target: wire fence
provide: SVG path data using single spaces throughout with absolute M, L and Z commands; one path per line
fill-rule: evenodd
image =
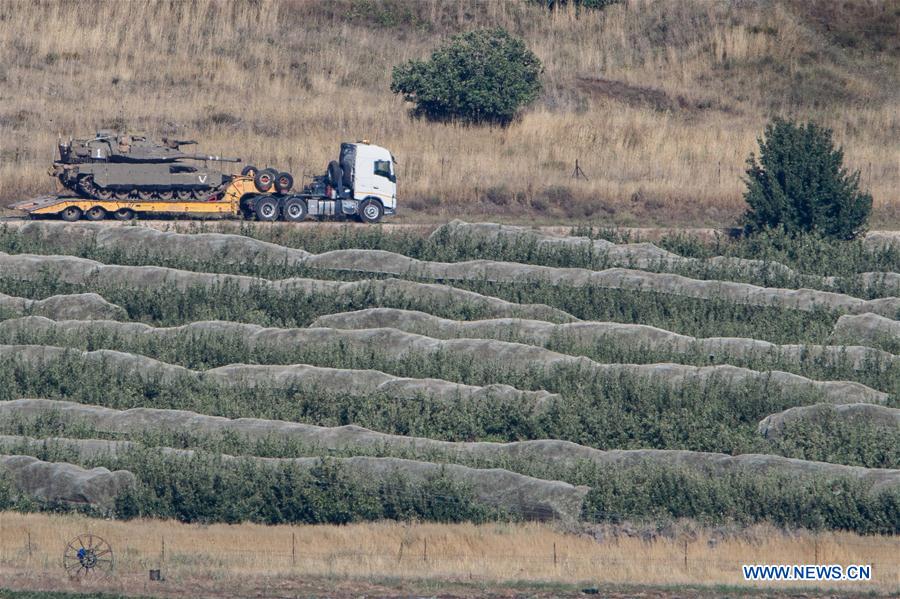
M 717 580 L 740 579 L 743 564 L 864 564 L 872 566 L 874 584 L 900 584 L 900 538 L 886 537 L 852 539 L 831 534 L 753 538 L 734 537 L 717 540 L 713 537 L 654 538 L 622 537 L 586 541 L 584 535 L 573 535 L 574 543 L 566 539 L 527 547 L 510 543 L 504 552 L 489 542 L 480 550 L 475 543 L 463 548 L 448 541 L 447 534 L 419 534 L 416 539 L 387 540 L 367 549 L 354 546 L 349 536 L 338 542 L 328 534 L 273 529 L 262 542 L 259 536 L 243 539 L 222 534 L 192 538 L 161 535 L 153 539 L 110 536 L 106 539 L 119 557 L 117 569 L 121 574 L 151 570 L 184 572 L 201 564 L 215 564 L 223 568 L 333 575 L 358 573 L 392 575 L 411 572 L 441 574 L 488 580 L 508 576 L 550 580 L 567 577 L 617 580 L 644 574 L 651 578 L 663 575 L 682 580 Z M 20 542 L 0 553 L 0 565 L 21 566 L 52 555 L 46 544 L 38 548 L 29 531 L 24 531 Z M 331 547 L 317 548 L 311 538 Z

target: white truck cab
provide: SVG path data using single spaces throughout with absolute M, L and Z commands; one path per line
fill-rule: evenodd
M 349 196 L 357 202 L 357 214 L 365 220 L 371 222 L 377 222 L 382 216 L 395 214 L 397 205 L 396 162 L 390 151 L 385 148 L 364 141 L 353 143 L 342 143 L 339 161 L 344 185 L 339 195 L 343 197 Z
M 367 223 L 377 223 L 385 216 L 395 215 L 397 210 L 396 162 L 390 151 L 385 148 L 363 141 L 351 143 L 341 143 L 339 158 L 329 162 L 326 175 L 313 177 L 313 181 L 298 193 L 263 193 L 254 179 L 254 191 L 261 192 L 240 194 L 240 211 L 247 217 L 255 217 L 259 220 L 284 220 L 290 222 L 299 222 L 310 216 L 319 219 L 341 219 L 354 218 Z

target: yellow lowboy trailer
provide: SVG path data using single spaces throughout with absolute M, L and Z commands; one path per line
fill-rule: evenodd
M 103 220 L 109 216 L 125 221 L 130 220 L 141 214 L 169 215 L 174 214 L 225 215 L 237 217 L 241 215 L 241 201 L 245 196 L 265 193 L 258 190 L 252 176 L 235 176 L 223 191 L 210 196 L 209 200 L 143 200 L 137 199 L 115 200 L 103 200 L 77 197 L 55 196 L 46 196 L 14 203 L 10 208 L 25 211 L 32 218 L 57 216 L 67 221 L 76 221 L 82 218 L 95 221 Z

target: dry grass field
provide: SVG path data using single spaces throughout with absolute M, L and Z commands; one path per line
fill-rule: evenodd
M 816 119 L 833 128 L 850 166 L 862 170 L 862 183 L 875 195 L 875 228 L 900 222 L 896 204 L 900 178 L 900 100 L 897 89 L 899 4 L 891 0 L 850 2 L 785 0 L 745 3 L 703 0 L 676 2 L 629 1 L 600 11 L 545 10 L 537 3 L 519 1 L 314 0 L 237 2 L 76 2 L 3 0 L 0 7 L 0 195 L 3 203 L 54 189 L 45 171 L 53 157 L 57 135 L 86 135 L 103 126 L 198 138 L 202 149 L 309 175 L 322 171 L 341 140 L 367 138 L 392 148 L 400 163 L 403 220 L 415 221 L 457 216 L 571 222 L 590 220 L 622 224 L 728 225 L 740 214 L 743 164 L 768 118 L 776 114 Z M 519 120 L 506 129 L 436 124 L 411 119 L 403 102 L 388 91 L 391 67 L 408 59 L 424 57 L 447 36 L 473 27 L 499 25 L 523 37 L 544 64 L 544 94 Z M 590 180 L 570 178 L 577 158 Z
M 428 524 L 378 523 L 335 526 L 187 525 L 169 521 L 146 520 L 123 522 L 91 519 L 77 515 L 22 514 L 3 511 L 0 515 L 0 571 L 13 580 L 24 572 L 65 589 L 66 579 L 59 562 L 67 540 L 88 531 L 106 538 L 116 554 L 116 575 L 106 583 L 106 590 L 146 592 L 147 569 L 161 568 L 167 583 L 152 589 L 155 594 L 202 581 L 216 581 L 221 592 L 230 586 L 225 582 L 263 578 L 276 587 L 277 581 L 318 578 L 336 581 L 453 581 L 486 585 L 518 583 L 566 584 L 579 586 L 637 584 L 659 586 L 695 584 L 749 587 L 740 575 L 742 563 L 873 563 L 874 581 L 865 585 L 837 583 L 819 585 L 840 592 L 891 593 L 900 589 L 900 573 L 895 565 L 900 543 L 895 537 L 862 537 L 848 533 L 787 534 L 765 525 L 730 534 L 694 526 L 667 535 L 613 534 L 605 528 L 606 535 L 566 532 L 545 524 Z M 766 589 L 791 588 L 791 584 L 769 584 Z

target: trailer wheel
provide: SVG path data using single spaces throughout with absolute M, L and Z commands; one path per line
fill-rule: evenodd
M 291 174 L 286 172 L 281 172 L 276 176 L 275 183 L 275 188 L 278 193 L 287 193 L 292 187 L 294 182 L 293 178 Z
M 70 206 L 60 211 L 60 217 L 65 221 L 70 222 L 74 222 L 79 220 L 82 215 L 82 210 L 75 206 Z
M 258 220 L 261 221 L 273 221 L 277 220 L 279 214 L 278 207 L 276 200 L 270 197 L 263 197 L 258 200 L 255 205 L 254 211 Z
M 107 211 L 99 206 L 94 206 L 85 212 L 85 216 L 87 220 L 92 221 L 99 221 L 104 220 L 107 216 Z
M 254 182 L 258 190 L 262 192 L 266 192 L 270 191 L 274 183 L 275 177 L 271 171 L 267 170 L 257 171 L 254 177 Z
M 241 171 L 241 176 L 248 176 L 255 177 L 258 171 L 257 167 L 250 165 L 246 165 Z
M 302 198 L 292 197 L 285 202 L 283 210 L 283 217 L 285 221 L 292 222 L 299 222 L 304 220 L 308 213 L 308 208 L 306 202 Z
M 135 218 L 135 213 L 133 210 L 126 208 L 121 208 L 113 213 L 113 217 L 117 220 L 122 221 L 129 221 Z
M 380 201 L 376 199 L 365 199 L 360 205 L 358 214 L 362 222 L 372 224 L 379 222 L 383 216 L 384 210 Z

